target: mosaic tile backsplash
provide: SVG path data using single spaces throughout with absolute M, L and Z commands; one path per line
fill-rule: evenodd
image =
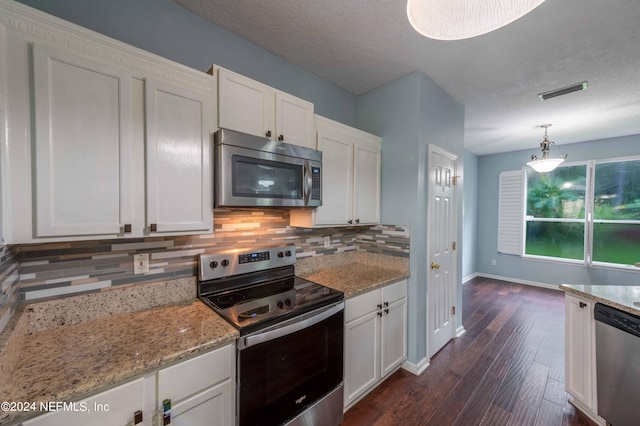
M 121 286 L 197 275 L 197 255 L 227 248 L 250 247 L 263 244 L 295 244 L 298 258 L 359 250 L 409 258 L 409 228 L 404 226 L 367 226 L 340 228 L 306 229 L 289 227 L 289 210 L 263 209 L 214 209 L 214 233 L 206 235 L 115 240 L 104 240 L 22 245 L 14 247 L 20 260 L 19 275 L 19 297 L 27 302 L 105 290 Z M 133 275 L 133 255 L 137 253 L 150 253 L 150 272 L 143 275 Z M 330 237 L 330 248 L 324 248 L 325 235 Z M 6 286 L 16 286 L 15 282 Z
M 4 329 L 15 310 L 19 287 L 18 258 L 15 251 L 12 247 L 4 246 L 0 246 L 0 332 Z

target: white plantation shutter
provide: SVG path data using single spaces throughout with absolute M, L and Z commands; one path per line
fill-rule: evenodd
M 523 193 L 524 173 L 522 169 L 516 171 L 511 171 L 501 172 L 499 178 L 499 200 L 498 223 L 498 252 L 508 254 L 522 255 L 522 246 L 524 211 Z

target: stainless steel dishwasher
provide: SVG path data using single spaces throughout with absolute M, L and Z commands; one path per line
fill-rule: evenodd
M 640 418 L 640 317 L 622 311 L 602 304 L 596 303 L 594 311 L 594 317 L 596 321 L 596 357 L 598 414 L 613 426 L 638 426 Z

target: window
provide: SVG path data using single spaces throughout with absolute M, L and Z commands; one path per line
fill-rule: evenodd
M 640 261 L 640 160 L 628 160 L 626 161 L 596 163 L 594 176 L 593 247 L 593 262 L 628 264 L 632 265 Z
M 557 259 L 572 262 L 618 266 L 640 263 L 640 159 L 626 159 L 621 160 L 592 161 L 582 164 L 571 164 L 559 167 L 552 172 L 540 174 L 528 169 L 526 173 L 526 207 L 524 231 L 524 255 Z

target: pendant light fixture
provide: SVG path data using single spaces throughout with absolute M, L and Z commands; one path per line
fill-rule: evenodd
M 552 171 L 567 158 L 567 154 L 563 152 L 561 158 L 549 158 L 550 146 L 556 144 L 553 142 L 548 140 L 547 130 L 552 124 L 544 124 L 540 126 L 545 129 L 544 139 L 540 144 L 542 152 L 542 158 L 540 159 L 535 155 L 531 155 L 531 161 L 526 164 L 533 168 L 536 172 L 543 173 Z
M 543 0 L 407 0 L 407 12 L 410 23 L 417 32 L 429 38 L 440 40 L 459 40 L 478 36 L 498 29 L 518 19 L 528 13 L 545 1 Z

